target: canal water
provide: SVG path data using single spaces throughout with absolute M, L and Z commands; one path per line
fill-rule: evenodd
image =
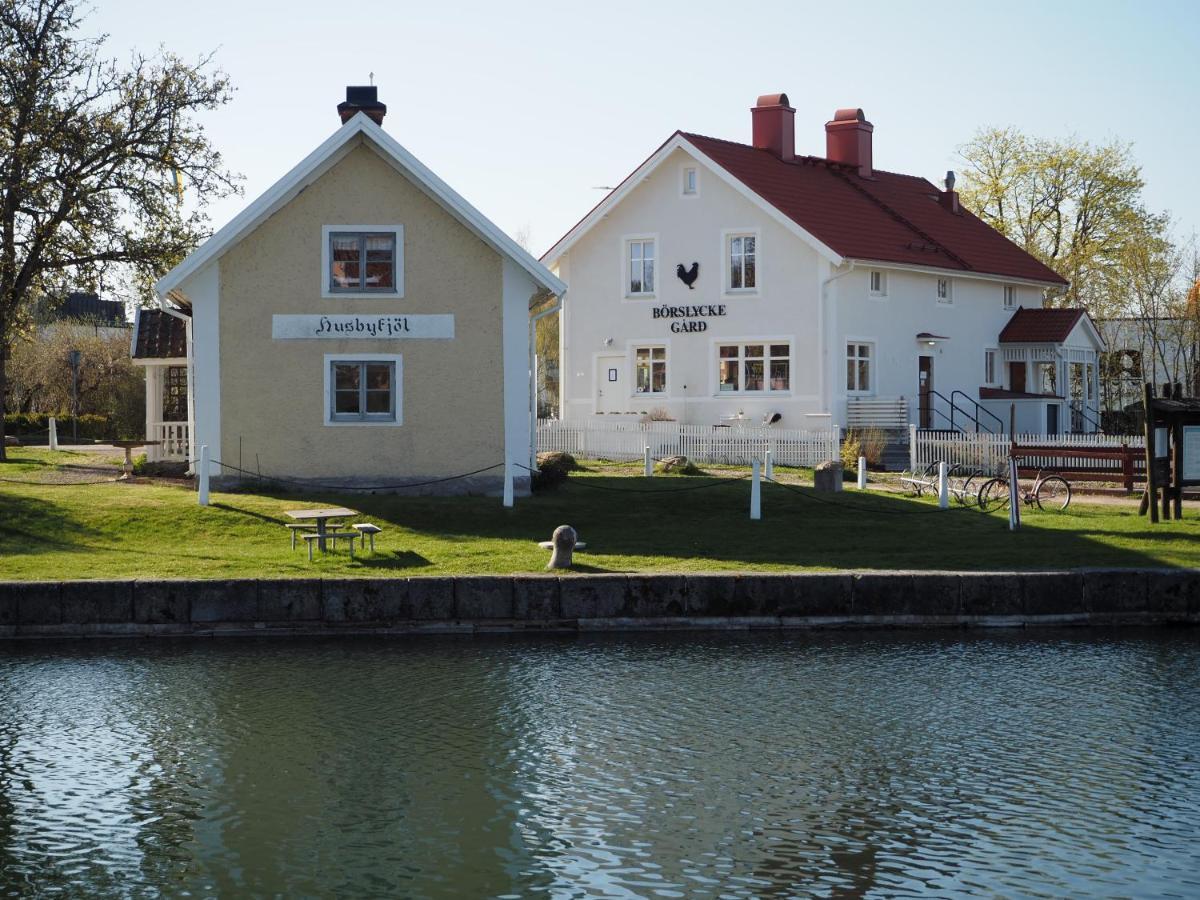
M 613 896 L 688 897 L 900 895 L 1200 895 L 1200 635 L 1191 631 L 1105 632 L 635 635 L 631 636 L 87 642 L 0 644 L 0 896 Z

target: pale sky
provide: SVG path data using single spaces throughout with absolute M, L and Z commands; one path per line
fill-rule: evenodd
M 1151 209 L 1171 211 L 1181 237 L 1200 230 L 1200 180 L 1194 167 L 1200 145 L 1200 2 L 894 2 L 662 2 L 386 3 L 120 0 L 101 0 L 85 29 L 108 32 L 110 55 L 164 46 L 189 58 L 211 50 L 238 89 L 233 102 L 203 121 L 232 169 L 245 175 L 246 198 L 227 200 L 212 210 L 217 228 L 291 168 L 339 125 L 335 110 L 347 84 L 365 84 L 374 71 L 388 132 L 510 235 L 527 229 L 534 254 L 542 253 L 604 195 L 593 187 L 617 184 L 677 128 L 748 143 L 751 107 L 759 94 L 785 91 L 796 109 L 796 152 L 824 155 L 824 125 L 837 107 L 861 106 L 875 126 L 875 166 L 940 181 L 946 170 L 960 168 L 955 149 L 981 127 L 1012 125 L 1035 136 L 1132 140 L 1147 183 L 1145 198 Z

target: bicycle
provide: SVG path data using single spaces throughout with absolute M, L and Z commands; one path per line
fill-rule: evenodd
M 1032 487 L 1027 489 L 1018 485 L 1020 499 L 1027 506 L 1035 506 L 1041 510 L 1064 511 L 1069 505 L 1072 494 L 1070 483 L 1060 475 L 1054 474 L 1044 475 L 1043 470 L 1039 469 Z M 1008 478 L 995 477 L 988 480 L 980 488 L 978 496 L 978 506 L 984 512 L 1008 506 L 1010 499 Z

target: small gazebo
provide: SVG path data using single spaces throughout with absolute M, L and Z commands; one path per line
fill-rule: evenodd
M 149 462 L 189 460 L 191 424 L 194 419 L 191 397 L 189 346 L 190 319 L 185 313 L 160 309 L 139 309 L 136 314 L 131 351 L 133 362 L 145 368 L 146 376 L 146 414 L 145 439 L 159 443 L 145 447 Z

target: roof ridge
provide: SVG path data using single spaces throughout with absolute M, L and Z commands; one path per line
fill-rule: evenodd
M 861 185 L 857 184 L 848 173 L 844 172 L 839 169 L 831 168 L 831 172 L 844 181 L 852 188 L 866 197 L 899 222 L 912 231 L 924 240 L 930 243 L 964 268 L 973 271 L 974 267 L 943 244 L 921 229 L 885 202 Z

